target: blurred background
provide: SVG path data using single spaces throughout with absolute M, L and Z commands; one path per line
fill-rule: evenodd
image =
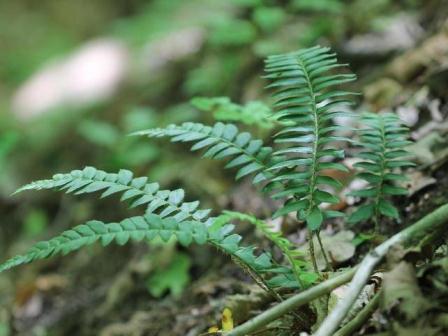
M 34 243 L 90 219 L 116 221 L 138 210 L 129 210 L 116 199 L 97 200 L 91 196 L 79 198 L 50 192 L 10 195 L 20 186 L 33 180 L 51 177 L 55 173 L 91 166 L 111 172 L 124 168 L 159 182 L 163 188 L 186 188 L 188 200 L 200 199 L 203 205 L 214 209 L 233 208 L 263 215 L 263 205 L 254 200 L 252 187 L 247 183 L 234 184 L 232 171 L 223 172 L 218 163 L 200 159 L 185 146 L 128 136 L 133 131 L 187 121 L 210 123 L 224 119 L 237 121 L 260 137 L 268 137 L 272 126 L 265 120 L 270 111 L 262 77 L 263 57 L 318 44 L 331 46 L 359 77 L 356 89 L 364 94 L 359 109 L 397 111 L 411 126 L 421 123 L 433 125 L 412 135 L 417 141 L 441 123 L 446 110 L 448 75 L 448 3 L 442 0 L 129 0 L 0 0 L 0 260 L 21 252 Z M 181 250 L 174 244 L 164 248 L 156 243 L 149 247 L 144 244 L 103 249 L 95 246 L 66 257 L 37 263 L 0 275 L 0 335 L 196 335 L 215 322 L 219 298 L 226 294 L 241 291 L 240 284 L 230 280 L 243 276 L 214 251 L 203 248 Z M 194 97 L 230 97 L 216 100 L 198 99 Z M 237 115 L 220 113 L 220 107 Z

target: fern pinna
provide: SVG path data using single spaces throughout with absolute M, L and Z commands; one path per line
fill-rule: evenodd
M 359 130 L 360 138 L 359 146 L 363 149 L 357 156 L 364 160 L 353 165 L 362 171 L 356 176 L 364 180 L 369 184 L 366 188 L 354 191 L 350 193 L 351 195 L 367 199 L 366 203 L 360 206 L 349 218 L 349 222 L 355 223 L 373 218 L 376 227 L 378 230 L 379 219 L 382 215 L 387 217 L 398 218 L 399 214 L 397 209 L 390 201 L 391 196 L 407 194 L 407 189 L 400 186 L 395 185 L 396 182 L 402 182 L 407 180 L 406 176 L 399 173 L 400 169 L 414 166 L 413 162 L 409 161 L 410 153 L 403 148 L 413 143 L 408 140 L 409 134 L 409 129 L 404 125 L 397 115 L 390 113 L 379 114 L 369 113 L 364 113 L 361 119 L 361 123 L 367 127 Z

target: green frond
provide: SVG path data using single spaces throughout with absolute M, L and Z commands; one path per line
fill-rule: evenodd
M 350 140 L 338 134 L 343 130 L 341 126 L 335 124 L 333 118 L 339 116 L 350 116 L 346 109 L 352 102 L 350 98 L 353 93 L 337 89 L 340 85 L 355 80 L 355 75 L 332 72 L 346 65 L 338 63 L 335 54 L 331 53 L 329 48 L 315 47 L 296 52 L 268 57 L 265 66 L 266 77 L 272 82 L 267 87 L 275 90 L 273 94 L 275 111 L 274 118 L 290 125 L 275 135 L 275 142 L 283 147 L 272 154 L 277 155 L 285 155 L 289 157 L 266 169 L 276 177 L 270 181 L 282 183 L 276 185 L 280 189 L 275 195 L 288 198 L 283 207 L 273 215 L 280 216 L 295 211 L 299 219 L 306 220 L 308 226 L 312 231 L 319 230 L 322 220 L 330 216 L 320 209 L 320 203 L 338 203 L 338 198 L 324 190 L 328 187 L 340 186 L 340 182 L 326 175 L 326 170 L 331 169 L 347 171 L 347 168 L 340 163 L 332 161 L 344 158 L 344 151 L 336 148 L 335 143 Z M 270 190 L 276 188 L 267 186 Z
M 219 122 L 212 127 L 197 123 L 186 122 L 181 125 L 170 125 L 164 128 L 151 129 L 135 133 L 135 135 L 141 135 L 151 137 L 170 137 L 172 142 L 196 142 L 191 148 L 192 151 L 203 149 L 207 149 L 202 157 L 217 159 L 231 159 L 225 167 L 230 168 L 238 167 L 238 171 L 235 177 L 238 179 L 250 174 L 258 173 L 253 181 L 258 182 L 265 179 L 264 171 L 272 153 L 271 147 L 263 146 L 263 142 L 258 139 L 252 139 L 252 136 L 247 132 L 239 132 L 238 128 L 232 124 L 226 124 Z
M 409 136 L 409 130 L 403 124 L 397 115 L 390 113 L 381 114 L 367 113 L 362 115 L 361 122 L 367 127 L 359 130 L 359 134 L 360 140 L 359 145 L 362 149 L 358 156 L 364 160 L 353 165 L 361 171 L 356 176 L 368 182 L 368 187 L 351 192 L 351 195 L 367 199 L 366 203 L 358 208 L 349 218 L 349 222 L 355 223 L 373 218 L 377 224 L 380 216 L 395 218 L 399 217 L 398 209 L 390 202 L 390 197 L 396 195 L 406 195 L 408 190 L 400 186 L 395 185 L 395 181 L 401 181 L 406 180 L 406 176 L 397 173 L 399 170 L 414 166 L 413 162 L 409 161 L 410 153 L 402 148 L 412 142 L 406 140 Z
M 82 194 L 102 192 L 101 197 L 106 197 L 118 193 L 122 194 L 121 201 L 130 201 L 131 207 L 146 205 L 148 213 L 157 213 L 162 217 L 171 216 L 180 221 L 189 218 L 197 220 L 201 220 L 207 217 L 210 212 L 210 209 L 198 209 L 199 205 L 199 201 L 189 202 L 184 202 L 185 193 L 183 189 L 172 190 L 160 190 L 159 183 L 148 183 L 147 177 L 134 177 L 132 172 L 125 170 L 121 170 L 117 173 L 110 173 L 91 167 L 87 167 L 82 170 L 76 170 L 63 174 L 56 174 L 51 179 L 36 181 L 22 187 L 15 192 L 17 193 L 28 190 L 56 189 L 64 191 L 68 193 Z
M 200 244 L 206 243 L 209 238 L 206 226 L 199 222 L 193 221 L 185 221 L 179 222 L 172 218 L 163 218 L 157 215 L 151 214 L 146 214 L 148 215 L 129 218 L 117 223 L 112 223 L 106 224 L 100 221 L 90 221 L 82 225 L 77 226 L 64 232 L 60 235 L 47 241 L 40 242 L 36 244 L 26 253 L 12 258 L 0 266 L 0 272 L 20 265 L 60 254 L 64 255 L 96 242 L 100 242 L 103 246 L 107 246 L 112 242 L 123 245 L 130 241 L 140 241 L 145 240 L 149 241 L 159 236 L 164 241 L 169 241 L 174 235 L 182 245 L 188 245 L 194 242 Z
M 147 215 L 128 218 L 118 223 L 105 223 L 94 220 L 75 227 L 47 241 L 42 241 L 36 244 L 24 254 L 15 256 L 0 265 L 0 273 L 20 265 L 47 258 L 60 254 L 65 255 L 99 241 L 103 247 L 113 242 L 122 245 L 132 241 L 138 242 L 143 240 L 150 241 L 159 236 L 163 242 L 167 242 L 174 237 L 184 246 L 188 246 L 193 243 L 200 244 L 208 243 L 227 254 L 252 276 L 257 283 L 267 291 L 275 293 L 273 287 L 267 284 L 271 274 L 276 274 L 285 272 L 284 268 L 273 264 L 270 254 L 266 253 L 255 254 L 255 247 L 248 247 L 239 245 L 243 237 L 233 233 L 233 225 L 224 223 L 213 226 L 215 219 L 211 218 L 205 222 L 193 220 L 186 220 L 180 221 L 173 217 L 164 217 L 154 214 L 145 214 Z

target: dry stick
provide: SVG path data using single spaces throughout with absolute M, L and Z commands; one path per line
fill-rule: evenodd
M 361 328 L 362 326 L 369 318 L 374 312 L 378 306 L 380 295 L 379 291 L 371 300 L 354 318 L 335 333 L 334 336 L 348 336 L 353 335 L 353 333 Z
M 332 278 L 294 296 L 285 300 L 281 303 L 273 307 L 259 315 L 237 327 L 231 331 L 224 333 L 224 336 L 243 336 L 255 331 L 275 320 L 287 313 L 317 298 L 330 292 L 334 289 L 350 281 L 355 273 L 356 267 L 346 272 Z
M 448 204 L 440 207 L 411 226 L 398 233 L 380 245 L 366 257 L 360 265 L 343 274 L 321 283 L 282 302 L 225 334 L 223 336 L 243 336 L 260 328 L 277 319 L 290 311 L 310 302 L 315 299 L 330 292 L 341 285 L 351 280 L 356 270 L 356 280 L 354 277 L 348 292 L 348 296 L 341 300 L 329 316 L 324 322 L 316 335 L 323 336 L 331 336 L 345 317 L 354 302 L 370 276 L 371 271 L 374 267 L 381 259 L 380 255 L 384 256 L 392 245 L 399 243 L 408 242 L 414 239 L 418 239 L 424 236 L 430 231 L 436 230 L 448 220 Z
M 336 306 L 323 322 L 314 336 L 332 336 L 343 320 L 356 300 L 370 276 L 375 267 L 387 253 L 390 247 L 399 243 L 407 243 L 412 240 L 416 240 L 437 229 L 448 221 L 448 204 L 445 204 L 421 219 L 416 223 L 408 227 L 402 231 L 396 234 L 373 250 L 364 258 L 351 282 L 346 295 Z

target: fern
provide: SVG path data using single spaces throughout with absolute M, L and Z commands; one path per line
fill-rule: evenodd
M 186 122 L 181 125 L 170 125 L 164 128 L 151 129 L 134 133 L 137 135 L 144 135 L 150 137 L 170 137 L 172 142 L 195 142 L 191 150 L 207 149 L 203 155 L 204 158 L 223 159 L 234 158 L 224 167 L 229 168 L 239 167 L 236 176 L 236 180 L 250 174 L 257 173 L 254 179 L 254 183 L 259 182 L 266 179 L 266 174 L 262 173 L 266 168 L 272 152 L 272 147 L 264 146 L 262 140 L 255 139 L 247 132 L 239 132 L 236 126 L 232 124 L 225 124 L 218 122 L 212 127 L 197 123 Z
M 275 175 L 269 189 L 281 189 L 273 196 L 277 198 L 288 197 L 283 207 L 275 213 L 274 218 L 296 211 L 298 218 L 306 221 L 308 228 L 312 231 L 318 231 L 324 218 L 341 215 L 335 212 L 322 211 L 320 207 L 321 203 L 339 203 L 338 198 L 327 191 L 328 187 L 341 187 L 340 182 L 326 174 L 326 169 L 347 170 L 341 163 L 329 161 L 344 158 L 344 151 L 336 148 L 334 142 L 349 141 L 344 137 L 334 135 L 343 128 L 332 121 L 335 116 L 348 116 L 349 114 L 341 108 L 352 103 L 348 98 L 352 93 L 335 89 L 335 86 L 355 80 L 355 74 L 327 74 L 331 70 L 346 66 L 338 63 L 334 54 L 329 52 L 328 48 L 316 47 L 292 53 L 268 57 L 265 68 L 266 76 L 272 83 L 267 87 L 275 90 L 273 94 L 276 119 L 289 125 L 275 135 L 275 142 L 286 147 L 276 151 L 273 155 L 288 155 L 288 158 L 270 166 L 267 171 Z
M 358 208 L 349 218 L 349 223 L 355 223 L 373 218 L 378 229 L 379 216 L 384 216 L 398 219 L 399 215 L 397 208 L 392 203 L 389 198 L 396 195 L 407 195 L 407 189 L 395 185 L 395 181 L 407 181 L 406 176 L 397 173 L 395 170 L 414 166 L 415 165 L 406 158 L 411 154 L 402 148 L 413 142 L 407 140 L 409 133 L 408 129 L 395 114 L 388 113 L 382 114 L 365 113 L 362 117 L 362 123 L 368 127 L 360 130 L 360 145 L 364 150 L 357 155 L 364 160 L 353 165 L 363 171 L 357 174 L 358 177 L 368 182 L 368 187 L 364 189 L 354 191 L 349 194 L 367 199 L 367 202 Z

